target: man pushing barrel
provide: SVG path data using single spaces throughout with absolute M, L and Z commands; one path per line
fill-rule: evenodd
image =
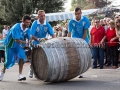
M 52 36 L 52 38 L 55 38 L 54 32 L 51 26 L 47 21 L 46 23 L 45 15 L 45 11 L 43 10 L 39 10 L 38 13 L 38 20 L 35 20 L 32 24 L 31 28 L 32 42 L 33 46 L 36 46 L 37 44 L 41 44 L 40 43 L 43 39 L 43 38 L 47 40 L 46 35 L 48 34 Z M 33 76 L 33 72 L 31 68 L 31 64 L 30 66 L 30 68 L 29 77 L 32 78 Z
M 75 10 L 75 18 L 74 18 L 71 20 L 70 21 L 68 25 L 68 37 L 77 38 L 82 38 L 83 39 L 88 43 L 87 31 L 90 25 L 90 22 L 88 18 L 84 16 L 82 16 L 82 13 L 80 8 L 78 7 L 76 7 Z M 83 76 L 80 75 L 79 77 L 81 78 Z

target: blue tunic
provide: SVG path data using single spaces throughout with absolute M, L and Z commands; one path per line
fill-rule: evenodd
M 19 61 L 21 59 L 25 61 L 26 59 L 26 57 L 24 49 L 25 44 L 22 44 L 15 42 L 16 39 L 23 40 L 24 42 L 25 38 L 31 39 L 30 38 L 30 29 L 28 28 L 25 29 L 27 30 L 23 30 L 22 27 L 22 23 L 18 23 L 14 25 L 9 31 L 6 38 L 4 43 L 6 46 L 5 52 L 6 50 L 5 55 L 6 59 L 5 60 L 5 67 L 8 68 L 12 67 L 15 63 L 15 56 L 17 55 Z
M 90 22 L 88 18 L 84 16 L 83 17 L 82 15 L 81 20 L 77 21 L 74 19 L 70 20 L 69 24 L 68 25 L 68 31 L 71 32 L 72 36 L 70 37 L 77 38 L 83 38 L 84 32 L 84 30 L 88 30 L 89 26 L 90 26 Z M 86 42 L 88 42 L 88 38 L 86 36 Z
M 40 24 L 39 20 L 35 20 L 32 24 L 31 29 L 31 35 L 35 36 L 37 38 L 45 38 L 47 34 L 47 33 L 51 35 L 51 37 L 54 33 L 54 32 L 51 26 L 48 22 L 43 23 L 45 24 Z M 35 41 L 32 43 L 35 45 L 40 43 L 41 42 Z
M 4 39 L 3 39 L 1 40 L 0 41 L 0 50 L 5 50 Z

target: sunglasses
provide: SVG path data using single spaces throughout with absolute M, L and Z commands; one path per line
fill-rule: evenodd
M 100 22 L 96 22 L 94 23 L 98 23 Z

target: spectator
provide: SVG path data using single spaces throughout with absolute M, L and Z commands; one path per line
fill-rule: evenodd
M 62 26 L 59 24 L 58 24 L 56 29 L 58 32 L 57 38 L 58 37 L 62 37 L 63 31 L 62 33 L 63 29 Z
M 103 43 L 101 43 L 103 38 L 105 34 L 105 30 L 103 26 L 100 25 L 100 21 L 97 19 L 95 19 L 95 25 L 91 30 L 90 34 L 91 36 L 90 45 L 92 49 L 92 55 L 93 53 L 92 57 L 93 55 L 93 61 L 94 59 L 93 64 L 93 69 L 96 68 L 97 68 L 97 60 L 99 65 L 100 65 L 100 69 L 103 69 L 104 58 L 104 54 Z
M 68 33 L 68 23 L 65 23 L 63 34 L 63 35 L 61 36 L 66 37 Z
M 116 19 L 120 18 L 120 15 L 116 15 L 114 19 L 116 20 Z
M 100 21 L 100 25 L 103 26 L 105 26 L 104 21 L 104 19 L 101 19 Z
M 6 38 L 6 36 L 8 32 L 8 30 L 7 25 L 4 25 L 4 28 L 2 32 L 4 38 L 5 36 Z
M 94 24 L 94 18 L 91 22 L 91 24 L 89 28 L 89 36 L 92 28 L 93 28 Z
M 115 24 L 116 34 L 119 39 L 119 42 L 120 42 L 120 18 L 118 18 L 115 20 Z M 119 47 L 118 49 L 120 52 L 120 43 L 119 43 Z M 118 68 L 119 70 L 120 68 L 120 67 Z
M 4 43 L 4 39 L 2 33 L 0 33 L 0 63 L 3 62 L 4 62 L 5 56 L 5 50 L 4 52 L 5 48 Z
M 112 20 L 110 20 L 109 23 L 109 27 L 107 31 L 106 36 L 105 35 L 103 42 L 106 38 L 108 42 L 107 53 L 109 55 L 107 59 L 108 59 L 107 63 L 109 67 L 110 66 L 112 65 L 112 68 L 115 69 L 118 67 L 118 52 L 117 47 L 118 49 L 117 45 L 118 47 L 118 39 L 116 35 L 115 26 L 115 22 Z
M 9 31 L 10 30 L 10 26 L 7 26 L 7 30 Z
M 104 23 L 105 32 L 107 32 L 108 27 L 107 22 L 107 18 L 105 18 L 103 19 Z
M 53 28 L 56 38 L 58 35 L 58 31 L 57 26 L 54 26 Z

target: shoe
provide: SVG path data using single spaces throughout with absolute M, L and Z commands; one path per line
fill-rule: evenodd
M 111 66 L 111 64 L 106 64 L 106 66 Z
M 118 67 L 118 70 L 120 70 L 120 67 Z
M 103 69 L 103 66 L 100 66 L 100 69 Z
M 4 76 L 4 74 L 1 70 L 0 75 L 0 81 L 2 81 Z
M 33 71 L 31 69 L 29 72 L 29 77 L 32 78 L 33 78 Z
M 18 81 L 22 81 L 26 80 L 26 76 L 25 78 L 21 73 L 19 76 L 18 74 Z
M 83 78 L 83 76 L 81 75 L 77 78 Z
M 95 66 L 93 66 L 92 69 L 97 69 L 97 67 Z
M 100 67 L 99 63 L 97 66 L 98 67 Z
M 119 67 L 117 66 L 112 66 L 112 69 L 117 69 Z
M 120 51 L 120 48 L 118 48 L 118 51 Z

